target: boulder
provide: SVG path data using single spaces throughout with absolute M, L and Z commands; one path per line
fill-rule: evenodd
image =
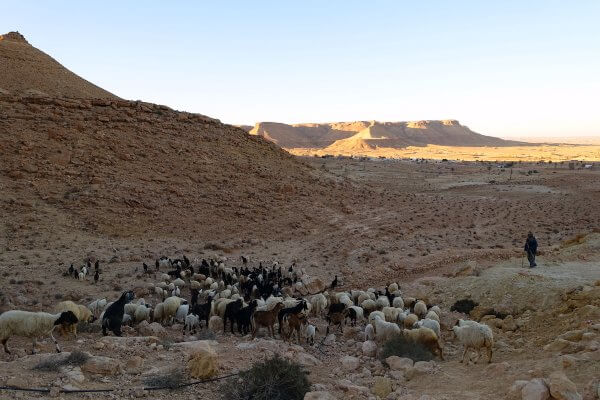
M 305 287 L 309 293 L 314 294 L 321 292 L 326 288 L 326 284 L 320 279 L 315 277 L 309 277 L 308 279 L 304 280 L 303 281 Z
M 360 361 L 357 357 L 349 356 L 345 356 L 340 358 L 340 362 L 343 370 L 347 372 L 355 371 L 359 366 L 360 365 Z
M 582 397 L 577 391 L 575 384 L 569 380 L 563 372 L 554 372 L 549 376 L 548 380 L 548 384 L 550 391 L 552 397 L 557 400 L 582 400 Z
M 514 382 L 513 383 L 509 389 L 507 396 L 507 400 L 521 400 L 522 398 L 522 390 L 524 386 L 528 384 L 528 381 L 524 380 L 518 380 Z
M 322 363 L 322 362 L 310 354 L 303 352 L 298 352 L 293 358 L 292 356 L 292 361 L 294 361 L 305 367 L 309 367 L 318 365 Z
M 161 337 L 165 338 L 168 334 L 167 330 L 163 326 L 156 322 L 149 323 L 145 320 L 137 324 L 136 328 L 140 335 L 148 336 Z
M 391 356 L 385 359 L 387 364 L 391 370 L 402 371 L 406 371 L 413 367 L 414 363 L 412 359 L 395 356 Z
M 198 351 L 204 350 L 209 351 L 215 352 L 214 348 L 218 345 L 218 342 L 214 340 L 197 340 L 195 341 L 183 342 L 175 343 L 171 346 L 175 349 L 180 349 L 184 352 L 188 354 L 192 354 Z
M 331 394 L 330 392 L 326 391 L 313 391 L 305 394 L 304 399 L 305 400 L 336 400 L 336 397 Z
M 81 366 L 81 370 L 85 372 L 102 375 L 115 375 L 121 373 L 123 369 L 122 363 L 115 359 L 109 357 L 99 356 L 92 356 Z
M 336 338 L 335 334 L 331 333 L 332 334 L 327 335 L 323 342 L 326 345 L 331 345 L 335 343 L 336 342 Z
M 547 400 L 550 395 L 549 391 L 543 380 L 538 378 L 532 380 L 525 384 L 521 391 L 522 400 Z
M 583 350 L 584 346 L 578 343 L 576 343 L 563 339 L 559 338 L 544 347 L 544 351 L 560 352 L 564 354 L 568 354 L 578 352 Z
M 364 341 L 362 345 L 362 351 L 363 355 L 370 357 L 375 357 L 377 352 L 377 346 L 375 342 L 373 341 Z
M 517 330 L 517 325 L 512 315 L 508 315 L 504 320 L 501 320 L 501 326 L 502 330 L 507 331 L 513 331 Z
M 381 376 L 376 376 L 374 380 L 374 384 L 372 388 L 372 393 L 382 399 L 386 398 L 392 391 L 391 379 Z
M 206 344 L 202 346 L 196 346 L 194 351 L 190 355 L 187 366 L 190 376 L 197 379 L 203 379 L 211 377 L 217 374 L 218 370 L 218 357 L 216 352 L 210 345 Z

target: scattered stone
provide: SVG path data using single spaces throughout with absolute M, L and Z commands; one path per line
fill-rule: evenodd
M 327 337 L 325 338 L 323 343 L 326 345 L 331 345 L 335 343 L 336 342 L 336 338 L 335 334 L 331 333 L 332 334 L 327 335 Z
M 326 391 L 313 391 L 305 394 L 304 399 L 305 400 L 336 400 L 336 397 L 331 394 L 330 392 Z
M 92 356 L 82 365 L 81 370 L 85 372 L 102 375 L 115 375 L 121 373 L 123 368 L 121 362 L 115 359 L 109 357 L 99 356 Z
M 513 383 L 509 389 L 507 396 L 507 400 L 521 400 L 522 398 L 522 390 L 529 382 L 530 381 L 522 380 L 518 380 L 514 382 Z
M 414 363 L 412 359 L 395 356 L 391 356 L 387 358 L 386 357 L 386 362 L 391 370 L 402 371 L 404 372 L 413 367 Z
M 160 337 L 164 337 L 168 336 L 167 330 L 160 324 L 156 322 L 148 323 L 148 321 L 144 320 L 137 325 L 136 328 L 140 335 L 149 336 Z
M 294 355 L 296 356 L 291 359 L 296 362 L 297 362 L 301 365 L 306 367 L 317 366 L 315 365 L 320 365 L 322 362 L 310 354 L 303 352 L 301 352 Z
M 134 356 L 127 360 L 126 364 L 126 368 L 129 369 L 133 369 L 142 367 L 144 361 L 142 357 L 138 356 Z
M 564 373 L 560 372 L 554 372 L 549 376 L 548 380 L 548 384 L 550 391 L 552 397 L 557 400 L 582 400 L 582 396 L 578 393 L 576 387 L 573 382 L 568 379 Z
M 522 400 L 547 400 L 550 395 L 549 391 L 543 380 L 539 378 L 537 378 L 530 381 L 523 387 L 521 392 Z
M 362 351 L 363 355 L 370 357 L 375 357 L 377 352 L 377 346 L 375 342 L 373 341 L 364 341 L 362 345 Z
M 359 366 L 360 364 L 360 360 L 356 357 L 350 356 L 346 356 L 339 359 L 343 370 L 347 372 L 355 371 Z

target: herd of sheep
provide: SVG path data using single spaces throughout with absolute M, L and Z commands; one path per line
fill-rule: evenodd
M 120 337 L 122 325 L 134 325 L 147 321 L 169 326 L 177 322 L 182 323 L 184 334 L 206 328 L 214 332 L 226 331 L 228 322 L 233 335 L 235 325 L 241 335 L 251 334 L 253 339 L 262 327 L 274 338 L 277 333 L 286 341 L 296 335 L 298 342 L 303 338 L 309 344 L 314 344 L 317 328 L 308 321 L 310 317 L 324 318 L 327 322 L 327 335 L 331 328 L 342 330 L 346 324 L 364 326 L 364 339 L 382 343 L 399 335 L 426 348 L 443 360 L 440 319 L 442 311 L 437 305 L 429 306 L 423 301 L 402 295 L 397 283 L 390 284 L 382 290 L 377 289 L 341 291 L 337 290 L 337 276 L 329 287 L 318 293 L 300 295 L 307 278 L 306 273 L 293 265 L 283 270 L 276 262 L 270 268 L 260 264 L 250 269 L 248 259 L 242 257 L 243 265 L 239 267 L 225 267 L 224 260 L 196 261 L 192 262 L 185 257 L 173 261 L 165 257 L 156 260 L 154 270 L 143 264 L 145 275 L 161 277 L 159 282 L 149 284 L 147 290 L 154 301 L 140 298 L 134 301 L 134 293 L 128 290 L 112 303 L 103 298 L 95 300 L 86 306 L 69 301 L 60 302 L 52 313 L 11 310 L 0 315 L 0 341 L 8 354 L 7 340 L 12 336 L 27 337 L 33 339 L 33 351 L 36 351 L 36 338 L 49 336 L 60 353 L 60 348 L 53 334 L 57 328 L 64 334 L 77 335 L 77 322 L 94 323 L 97 319 L 105 336 L 109 331 Z M 487 325 L 468 320 L 459 320 L 452 330 L 458 340 L 464 347 L 463 363 L 469 350 L 486 350 L 489 363 L 492 357 L 493 333 Z M 79 280 L 81 272 L 68 271 Z M 189 293 L 189 298 L 183 297 L 183 292 Z M 96 276 L 99 269 L 96 262 Z

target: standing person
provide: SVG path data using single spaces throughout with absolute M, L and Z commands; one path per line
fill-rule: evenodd
M 533 268 L 537 266 L 535 262 L 535 256 L 536 258 L 538 244 L 536 239 L 532 232 L 529 232 L 526 241 L 524 248 L 525 252 L 527 253 L 527 257 L 530 264 L 530 268 Z

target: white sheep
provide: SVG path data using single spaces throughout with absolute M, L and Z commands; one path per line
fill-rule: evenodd
M 396 283 L 390 283 L 392 284 L 388 285 L 388 291 L 391 293 L 393 293 L 399 290 L 399 285 Z
M 356 322 L 361 322 L 364 318 L 364 311 L 361 307 L 352 305 L 354 306 L 351 306 L 348 308 L 354 310 L 356 317 Z
M 137 309 L 141 305 L 134 303 L 128 303 L 124 305 L 124 313 L 131 316 L 134 316 Z
M 416 302 L 414 306 L 414 314 L 418 316 L 420 318 L 424 318 L 427 313 L 427 307 L 425 303 L 422 301 L 420 300 Z
M 190 289 L 193 290 L 200 290 L 202 287 L 202 283 L 196 280 L 191 280 L 190 283 Z
M 399 297 L 394 297 L 392 305 L 396 308 L 404 309 L 404 302 L 402 298 L 398 296 Z
M 408 314 L 403 321 L 402 321 L 405 328 L 411 328 L 419 319 L 417 315 L 413 314 Z
M 171 295 L 171 296 L 175 296 L 179 297 L 181 294 L 180 288 L 178 287 L 174 287 L 176 288 L 172 290 Z
M 53 310 L 58 313 L 62 312 L 69 311 L 73 312 L 79 322 L 91 323 L 95 318 L 92 313 L 87 307 L 83 305 L 77 304 L 69 300 L 58 303 Z M 77 326 L 76 324 L 70 325 L 68 330 L 66 330 L 61 326 L 60 332 L 65 335 L 70 332 L 74 334 L 75 338 L 77 338 Z
M 369 323 L 374 324 L 372 323 L 376 320 L 374 319 L 380 318 L 380 319 L 385 321 L 385 314 L 381 311 L 372 311 L 374 312 L 370 313 L 368 319 Z
M 145 320 L 150 322 L 151 318 L 152 309 L 149 307 L 145 306 L 141 306 L 136 309 L 136 310 L 134 314 L 134 319 L 136 324 L 141 322 Z
M 364 331 L 365 337 L 365 341 L 369 340 L 373 341 L 375 337 L 375 333 L 374 328 L 372 324 L 367 324 L 365 328 L 365 333 Z
M 88 308 L 97 319 L 99 315 L 100 315 L 105 308 L 107 304 L 107 302 L 106 298 L 102 298 L 104 299 L 99 299 L 95 300 L 89 304 L 88 303 Z
M 357 300 L 357 304 L 361 305 L 364 301 L 369 300 L 371 300 L 371 298 L 369 294 L 365 292 L 361 292 L 358 296 Z
M 156 305 L 153 314 L 152 320 L 161 324 L 164 320 L 165 319 L 164 314 L 164 303 L 161 302 Z
M 397 322 L 398 320 L 398 316 L 402 311 L 403 310 L 393 307 L 384 307 L 382 310 L 383 313 L 386 321 L 391 322 Z
M 313 347 L 317 329 L 314 325 L 310 324 L 309 323 L 306 327 L 305 331 L 307 343 Z
M 443 349 L 440 343 L 439 338 L 433 330 L 426 327 L 421 327 L 417 329 L 404 329 L 401 334 L 407 339 L 420 344 L 429 350 L 433 354 L 439 354 L 440 359 L 444 360 L 443 355 Z
M 342 295 L 338 297 L 338 302 L 342 304 L 344 304 L 348 307 L 353 306 L 354 304 L 352 300 L 350 298 L 347 293 L 342 293 Z
M 184 322 L 187 315 L 188 315 L 189 309 L 189 305 L 187 304 L 184 304 L 180 305 L 176 312 L 175 319 L 176 321 L 180 322 Z
M 163 302 L 164 306 L 163 311 L 164 312 L 163 319 L 164 321 L 171 322 L 173 318 L 174 318 L 179 307 L 182 303 L 183 299 L 179 297 L 175 296 L 170 296 Z
M 425 319 L 431 319 L 436 321 L 439 323 L 440 321 L 439 316 L 436 312 L 429 310 L 431 311 L 428 311 L 425 317 Z
M 193 314 L 188 314 L 185 318 L 184 328 L 183 331 L 185 335 L 186 330 L 189 332 L 196 331 L 199 327 L 200 323 L 199 318 L 197 315 Z
M 185 280 L 184 282 L 181 278 L 177 278 L 172 282 L 177 288 L 181 288 L 185 286 Z
M 373 325 L 376 339 L 380 342 L 384 342 L 392 338 L 396 335 L 400 334 L 401 331 L 399 326 L 395 323 L 391 322 L 387 322 L 383 319 L 378 317 L 374 321 Z
M 427 319 L 420 320 L 416 322 L 413 326 L 413 328 L 427 327 L 435 332 L 438 338 L 441 338 L 441 330 L 439 322 L 433 319 L 425 318 Z
M 78 322 L 77 318 L 72 311 L 66 311 L 55 314 L 43 312 L 32 312 L 17 310 L 5 311 L 0 316 L 0 342 L 3 344 L 5 353 L 10 354 L 7 345 L 8 339 L 12 336 L 17 336 L 28 337 L 32 339 L 33 351 L 35 354 L 36 350 L 37 338 L 41 336 L 49 335 L 54 343 L 57 352 L 62 352 L 57 341 L 53 335 L 53 331 L 57 326 L 62 325 L 66 330 L 70 326 Z
M 367 299 L 360 303 L 360 306 L 364 309 L 366 313 L 370 313 L 376 310 L 377 309 L 377 305 L 375 301 L 371 299 Z
M 315 316 L 320 316 L 324 311 L 327 307 L 328 304 L 327 299 L 323 294 L 319 293 L 312 296 L 310 300 L 310 304 L 312 305 L 312 311 Z
M 385 296 L 379 296 L 376 300 L 377 308 L 381 310 L 382 309 L 385 307 L 389 307 L 390 305 L 389 299 Z
M 165 282 L 169 282 L 171 278 L 171 276 L 165 273 L 161 274 L 161 275 L 160 279 Z
M 485 324 L 480 324 L 473 321 L 468 322 L 463 320 L 464 324 L 461 326 L 454 326 L 453 329 L 454 333 L 464 348 L 463 356 L 461 362 L 464 362 L 467 353 L 469 349 L 475 350 L 478 355 L 475 364 L 481 356 L 480 351 L 483 347 L 486 349 L 488 357 L 488 363 L 490 363 L 493 355 L 493 349 L 492 349 L 494 341 L 493 337 L 493 333 L 490 327 Z
M 428 310 L 431 312 L 437 313 L 438 317 L 441 317 L 441 310 L 439 306 L 435 305 Z
M 167 289 L 168 285 L 168 283 L 164 282 L 160 282 L 156 284 L 155 287 L 158 287 L 164 290 Z

